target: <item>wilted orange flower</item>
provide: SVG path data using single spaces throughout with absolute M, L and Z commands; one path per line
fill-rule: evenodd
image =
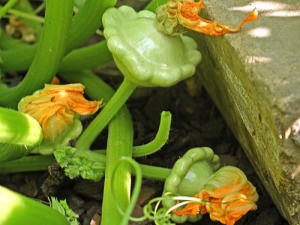
M 201 0 L 199 2 L 195 2 L 192 0 L 185 0 L 181 1 L 178 1 L 177 6 L 179 23 L 185 27 L 195 31 L 200 32 L 211 35 L 212 36 L 216 36 L 221 35 L 232 32 L 236 32 L 240 30 L 244 23 L 252 21 L 257 19 L 258 15 L 258 13 L 256 9 L 255 9 L 243 20 L 242 21 L 237 28 L 229 28 L 228 26 L 220 24 L 214 21 L 206 20 L 202 18 L 198 15 L 200 11 L 204 8 L 203 1 Z
M 99 108 L 101 104 L 101 101 L 89 101 L 84 98 L 84 85 L 77 83 L 76 84 L 56 85 L 46 84 L 43 90 L 34 93 L 33 95 L 24 97 L 19 103 L 19 111 L 26 113 L 30 115 L 36 119 L 41 125 L 43 131 L 44 139 L 49 140 L 53 140 L 66 128 L 68 124 L 72 123 L 75 115 L 77 113 L 81 115 L 86 115 L 95 113 Z
M 227 166 L 222 168 L 212 175 L 198 195 L 197 193 L 194 197 L 201 199 L 201 203 L 190 203 L 186 205 L 186 207 L 181 210 L 173 210 L 175 214 L 180 216 L 189 215 L 195 216 L 199 213 L 204 214 L 209 212 L 211 220 L 216 220 L 227 225 L 232 225 L 250 210 L 255 210 L 257 207 L 255 203 L 258 199 L 258 195 L 255 188 L 247 179 L 244 173 L 236 167 Z

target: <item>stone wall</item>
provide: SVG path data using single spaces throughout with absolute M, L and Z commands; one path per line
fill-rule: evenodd
M 300 117 L 300 40 L 299 36 L 300 24 L 300 5 L 297 0 L 283 1 L 259 1 L 235 0 L 229 1 L 208 0 L 204 2 L 206 8 L 201 15 L 207 19 L 213 19 L 234 28 L 255 6 L 259 12 L 259 17 L 257 21 L 246 24 L 239 33 L 216 37 L 211 37 L 203 34 L 189 33 L 197 42 L 203 57 L 202 61 L 198 69 L 197 74 L 241 144 L 268 192 L 279 210 L 291 225 L 300 224 L 300 158 L 299 135 L 290 135 L 286 141 L 284 132 Z M 300 126 L 295 123 L 294 127 L 296 131 Z

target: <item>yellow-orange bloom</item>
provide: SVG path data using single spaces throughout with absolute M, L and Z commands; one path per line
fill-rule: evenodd
M 258 195 L 255 188 L 247 179 L 243 172 L 235 167 L 227 166 L 222 168 L 212 175 L 199 194 L 197 194 L 193 197 L 199 198 L 202 203 L 190 203 L 186 205 L 186 207 L 181 210 L 174 210 L 174 213 L 181 216 L 188 215 L 196 216 L 199 213 L 204 214 L 209 212 L 211 220 L 216 220 L 227 225 L 232 225 L 250 210 L 255 210 L 257 207 L 255 203 L 258 199 Z
M 101 101 L 89 101 L 84 98 L 84 85 L 77 83 L 76 84 L 56 85 L 46 84 L 43 90 L 37 92 L 30 96 L 24 97 L 19 103 L 19 111 L 26 113 L 30 115 L 36 119 L 40 124 L 43 131 L 44 139 L 49 140 L 53 140 L 66 128 L 68 124 L 72 123 L 74 117 L 77 113 L 81 115 L 86 115 L 95 113 L 99 108 L 101 104 Z
M 252 21 L 257 19 L 258 13 L 255 8 L 244 20 L 243 19 L 237 28 L 229 28 L 228 26 L 220 24 L 214 21 L 206 20 L 202 18 L 198 15 L 200 11 L 204 8 L 203 1 L 195 2 L 192 0 L 182 0 L 177 2 L 177 13 L 178 19 L 180 24 L 189 29 L 199 32 L 207 34 L 212 36 L 216 36 L 221 35 L 232 32 L 236 32 L 240 30 L 244 23 Z

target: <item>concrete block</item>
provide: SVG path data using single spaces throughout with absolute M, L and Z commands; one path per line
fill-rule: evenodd
M 296 134 L 300 128 L 300 124 L 297 120 L 300 115 L 300 3 L 296 0 L 283 0 L 261 1 L 239 0 L 224 1 L 214 0 L 204 1 L 206 8 L 199 14 L 206 19 L 212 19 L 229 26 L 234 27 L 256 7 L 259 13 L 259 20 L 245 24 L 240 32 L 217 37 L 211 37 L 203 34 L 191 32 L 188 34 L 196 40 L 203 55 L 197 74 L 241 144 L 259 176 L 280 212 L 292 225 L 300 224 L 300 135 Z

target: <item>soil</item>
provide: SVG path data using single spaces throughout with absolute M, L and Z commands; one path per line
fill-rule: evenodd
M 241 147 L 235 138 L 214 104 L 197 78 L 193 77 L 170 88 L 138 88 L 127 103 L 134 122 L 135 136 L 134 144 L 138 145 L 146 143 L 152 140 L 156 134 L 160 118 L 160 114 L 163 110 L 172 112 L 172 125 L 169 139 L 166 145 L 159 151 L 152 155 L 136 159 L 139 163 L 171 168 L 176 160 L 182 156 L 189 148 L 206 146 L 212 148 L 220 157 L 222 166 L 227 165 L 237 166 L 245 173 L 252 184 L 256 187 L 260 197 L 257 203 L 258 207 L 257 211 L 251 211 L 238 221 L 236 225 L 287 225 L 288 223 L 282 218 L 249 162 Z M 97 224 L 101 217 L 101 205 L 103 185 L 103 179 L 99 182 L 92 182 L 78 178 L 73 180 L 68 179 L 55 162 L 49 167 L 49 171 L 8 174 L 0 174 L 0 184 L 32 198 L 47 201 L 47 197 L 54 195 L 61 199 L 66 199 L 69 205 L 80 217 L 80 224 L 86 225 L 91 224 Z M 134 213 L 138 215 L 146 202 L 156 196 L 160 196 L 163 188 L 163 182 L 144 179 L 141 195 Z M 113 64 L 101 68 L 100 76 L 116 89 L 123 79 Z M 93 146 L 94 149 L 105 148 L 105 142 L 106 130 L 98 138 Z M 221 223 L 211 221 L 207 215 L 195 224 L 217 225 Z M 150 220 L 138 224 L 153 224 Z M 192 223 L 186 222 L 187 225 Z

